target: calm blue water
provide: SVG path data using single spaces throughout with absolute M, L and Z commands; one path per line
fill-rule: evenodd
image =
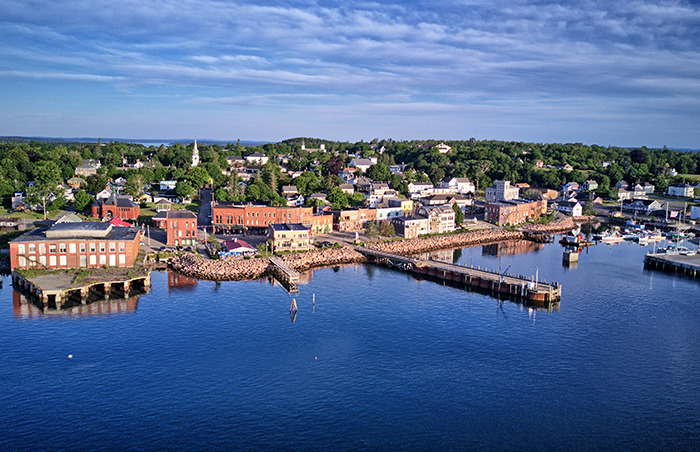
M 563 301 L 550 312 L 426 281 L 382 267 L 357 265 L 317 270 L 296 296 L 299 312 L 293 324 L 288 311 L 291 297 L 280 287 L 264 281 L 215 283 L 202 281 L 192 286 L 170 287 L 166 273 L 153 273 L 153 290 L 139 299 L 136 309 L 114 303 L 99 309 L 124 312 L 101 315 L 41 315 L 26 307 L 14 306 L 9 278 L 4 279 L 0 298 L 0 450 L 171 449 L 431 449 L 580 450 L 620 448 L 698 450 L 700 436 L 700 281 L 642 269 L 644 248 L 630 244 L 592 247 L 574 270 L 561 266 L 562 247 L 553 244 L 525 254 L 494 256 L 494 247 L 463 249 L 459 262 L 531 275 L 538 267 L 540 278 L 563 283 Z

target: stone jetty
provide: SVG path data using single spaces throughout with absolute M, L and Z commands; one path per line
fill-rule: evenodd
M 199 279 L 214 280 L 244 280 L 257 279 L 271 273 L 271 264 L 267 258 L 246 259 L 237 261 L 225 260 L 206 260 L 192 253 L 188 253 L 171 259 L 170 264 L 171 268 L 187 276 L 195 277 Z M 365 257 L 350 247 L 313 251 L 283 255 L 281 260 L 296 271 L 303 271 L 312 268 L 365 261 Z
M 489 231 L 477 231 L 437 236 L 397 241 L 373 243 L 364 245 L 368 248 L 379 251 L 402 255 L 420 253 L 444 249 L 481 245 L 485 244 L 510 240 L 522 239 L 524 236 L 522 232 L 516 231 L 491 230 Z

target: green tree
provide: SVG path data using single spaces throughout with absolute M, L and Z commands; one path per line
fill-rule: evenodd
M 84 211 L 96 200 L 89 194 L 83 190 L 79 190 L 74 196 L 74 204 L 75 208 L 79 211 Z
M 464 214 L 462 210 L 458 204 L 454 203 L 452 207 L 455 213 L 455 226 L 460 227 L 464 220 Z
M 386 237 L 392 237 L 396 235 L 395 229 L 393 225 L 392 225 L 390 221 L 387 220 L 385 221 L 380 222 L 379 229 L 379 234 Z
M 178 182 L 176 186 L 175 191 L 178 197 L 185 199 L 191 198 L 196 192 L 196 190 L 189 181 L 183 180 Z
M 211 178 L 208 172 L 204 168 L 200 167 L 193 167 L 188 170 L 186 178 L 189 182 L 191 186 L 196 188 L 200 188 L 204 185 L 210 182 Z
M 376 236 L 380 233 L 379 232 L 376 221 L 374 220 L 370 220 L 367 224 L 367 225 L 365 229 L 365 233 L 368 237 L 372 237 Z
M 381 181 L 388 182 L 391 177 L 391 173 L 387 165 L 382 163 L 378 163 L 371 166 L 367 171 L 367 177 L 375 181 Z
M 337 187 L 331 190 L 326 199 L 331 203 L 333 209 L 341 209 L 346 208 L 349 202 L 348 195 L 339 188 Z

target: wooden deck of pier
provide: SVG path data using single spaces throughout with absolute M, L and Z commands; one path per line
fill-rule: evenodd
M 290 292 L 298 292 L 298 289 L 300 281 L 300 274 L 286 264 L 278 257 L 270 257 L 269 260 L 273 264 L 272 271 L 275 278 L 284 285 L 285 285 Z
M 498 272 L 489 270 L 452 264 L 436 261 L 420 259 L 409 256 L 393 254 L 361 247 L 355 247 L 356 250 L 366 256 L 370 261 L 422 275 L 438 278 L 442 280 L 465 284 L 465 285 L 507 294 L 534 302 L 546 304 L 560 300 L 561 296 L 561 285 L 557 283 L 534 282 L 524 276 L 508 274 L 502 275 Z
M 644 260 L 645 267 L 655 269 L 681 274 L 697 278 L 700 277 L 700 254 L 696 254 L 692 256 L 688 256 L 679 254 L 667 253 L 646 253 Z

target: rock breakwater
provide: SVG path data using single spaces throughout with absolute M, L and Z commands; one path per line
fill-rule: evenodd
M 389 242 L 371 243 L 364 245 L 369 249 L 402 255 L 420 253 L 444 249 L 481 245 L 489 243 L 511 240 L 522 239 L 524 236 L 522 232 L 516 231 L 491 230 L 489 231 L 478 231 L 439 236 L 420 238 Z
M 271 262 L 266 258 L 257 258 L 234 261 L 228 260 L 206 260 L 195 254 L 190 253 L 170 259 L 171 268 L 187 276 L 208 280 L 245 280 L 258 279 L 271 273 Z M 284 262 L 296 271 L 303 271 L 312 268 L 358 262 L 364 262 L 366 257 L 349 247 L 338 248 L 290 254 L 280 257 Z

